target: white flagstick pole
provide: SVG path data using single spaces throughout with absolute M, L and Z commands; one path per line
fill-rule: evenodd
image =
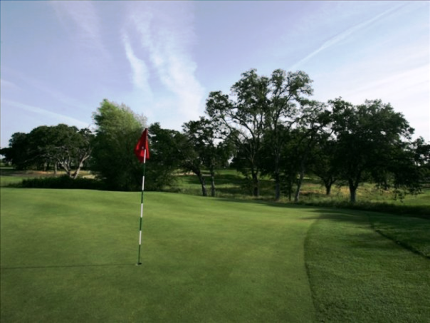
M 138 258 L 137 265 L 141 265 L 142 264 L 140 261 L 141 250 L 142 234 L 143 211 L 144 193 L 145 172 L 146 158 L 146 149 L 144 149 L 143 171 L 142 183 L 141 200 L 141 212 L 140 216 L 139 233 L 139 241 L 138 254 Z

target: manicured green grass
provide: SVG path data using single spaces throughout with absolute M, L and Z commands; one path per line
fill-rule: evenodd
M 429 252 L 430 240 L 428 234 L 429 220 L 371 213 L 349 211 L 320 210 L 317 221 L 313 224 L 308 234 L 305 245 L 307 266 L 318 322 L 429 322 L 430 314 L 430 259 L 402 247 L 408 245 L 410 249 L 416 249 L 423 253 Z M 386 235 L 391 235 L 392 240 L 377 232 L 373 228 Z M 420 235 L 418 239 L 413 238 L 416 234 Z M 403 244 L 397 244 L 394 240 Z
M 143 266 L 136 266 L 140 197 L 138 193 L 67 190 L 18 189 L 2 189 L 2 236 L 2 299 L 1 308 L 2 322 L 92 322 L 96 321 L 113 322 L 313 322 L 314 310 L 304 263 L 303 242 L 312 219 L 305 219 L 309 214 L 300 208 L 287 208 L 264 204 L 212 199 L 177 194 L 159 193 L 145 193 L 144 234 L 142 256 Z
M 427 322 L 430 315 L 430 261 L 426 256 L 429 249 L 428 220 L 349 210 L 333 210 L 245 200 L 217 199 L 170 193 L 145 193 L 144 233 L 141 266 L 136 266 L 140 197 L 139 193 L 78 190 L 58 190 L 1 188 L 1 322 L 277 322 Z
M 418 254 L 428 258 L 430 261 L 430 220 L 409 217 L 395 216 L 389 216 L 378 213 L 368 213 L 369 219 L 374 230 L 384 236 L 392 240 L 398 244 Z

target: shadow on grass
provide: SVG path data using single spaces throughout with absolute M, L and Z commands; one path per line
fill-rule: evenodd
M 38 269 L 61 268 L 75 268 L 96 267 L 105 267 L 130 266 L 137 266 L 137 264 L 98 264 L 86 265 L 80 264 L 82 265 L 59 265 L 39 266 L 25 266 L 5 267 L 1 267 L 0 269 L 3 270 L 7 270 Z
M 342 210 L 324 209 L 316 209 L 310 212 L 318 213 L 315 217 L 306 217 L 306 219 L 313 219 L 319 221 L 329 221 L 345 223 L 351 223 L 368 227 L 370 230 L 389 240 L 395 244 L 413 253 L 430 260 L 430 253 L 425 251 L 430 249 L 430 239 L 426 233 L 430 231 L 430 222 L 426 219 L 397 215 L 386 214 L 377 212 L 368 212 L 357 210 L 352 210 L 346 209 Z M 368 248 L 376 248 L 369 234 L 362 234 L 354 237 L 361 241 L 368 241 Z M 381 249 L 381 244 L 377 246 Z

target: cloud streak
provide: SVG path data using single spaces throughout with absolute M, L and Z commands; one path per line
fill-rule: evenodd
M 149 100 L 152 99 L 152 91 L 149 82 L 149 71 L 147 66 L 145 62 L 137 57 L 134 52 L 133 48 L 131 46 L 128 35 L 124 32 L 122 38 L 124 45 L 126 56 L 132 69 L 132 79 L 134 86 L 138 89 L 143 91 L 143 93 Z
M 2 100 L 2 105 L 7 105 L 21 109 L 47 117 L 56 120 L 56 122 L 69 124 L 75 125 L 81 128 L 85 128 L 89 126 L 89 124 L 75 118 L 61 114 L 50 111 L 37 107 L 10 100 Z
M 110 58 L 110 55 L 103 44 L 101 34 L 101 27 L 100 19 L 94 6 L 90 1 L 76 1 L 72 2 L 66 1 L 54 1 L 50 2 L 62 24 L 67 28 L 69 27 L 65 22 L 65 17 L 70 18 L 74 23 L 75 28 L 78 30 L 77 36 L 80 42 L 81 42 L 88 48 L 94 48 L 102 54 L 104 58 Z
M 417 68 L 400 72 L 367 84 L 344 95 L 354 99 L 359 98 L 361 99 L 365 96 L 373 98 L 377 98 L 384 97 L 389 98 L 402 99 L 411 95 L 419 93 L 424 93 L 428 92 L 429 80 L 429 65 L 425 64 Z M 409 80 L 406 82 L 403 80 Z
M 407 4 L 401 4 L 387 10 L 377 15 L 370 19 L 356 25 L 338 34 L 322 44 L 320 47 L 293 65 L 289 70 L 294 70 L 298 68 L 298 67 L 323 51 L 339 43 L 348 38 L 353 34 L 361 30 L 375 22 L 383 17 L 388 15 L 406 5 Z
M 191 59 L 190 47 L 195 37 L 192 25 L 192 16 L 190 12 L 190 7 L 188 4 L 160 3 L 141 2 L 138 7 L 135 2 L 129 14 L 131 26 L 139 36 L 141 47 L 148 56 L 150 62 L 155 69 L 156 74 L 163 85 L 172 93 L 176 96 L 176 103 L 174 108 L 178 110 L 181 115 L 189 119 L 197 118 L 203 106 L 204 89 L 194 75 L 198 65 Z M 137 63 L 130 61 L 131 55 L 128 59 L 132 65 Z M 138 70 L 140 66 L 135 66 L 134 71 Z
M 4 89 L 15 90 L 19 89 L 19 87 L 13 83 L 5 80 L 6 79 L 1 79 L 0 82 L 2 90 Z

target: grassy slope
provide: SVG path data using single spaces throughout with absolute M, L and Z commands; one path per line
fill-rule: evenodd
M 315 316 L 304 261 L 304 238 L 312 220 L 301 208 L 287 208 L 262 204 L 210 199 L 174 194 L 146 193 L 142 266 L 135 266 L 137 254 L 137 232 L 140 203 L 139 193 L 128 193 L 70 190 L 1 189 L 2 224 L 1 322 L 88 322 L 92 321 L 115 322 L 263 322 L 312 322 Z
M 430 260 L 424 256 L 413 253 L 373 230 L 373 228 L 406 244 L 423 252 L 427 252 L 430 245 L 428 234 L 429 220 L 371 213 L 367 216 L 365 212 L 321 210 L 321 215 L 311 228 L 306 239 L 306 259 L 318 322 L 429 322 L 430 312 Z

